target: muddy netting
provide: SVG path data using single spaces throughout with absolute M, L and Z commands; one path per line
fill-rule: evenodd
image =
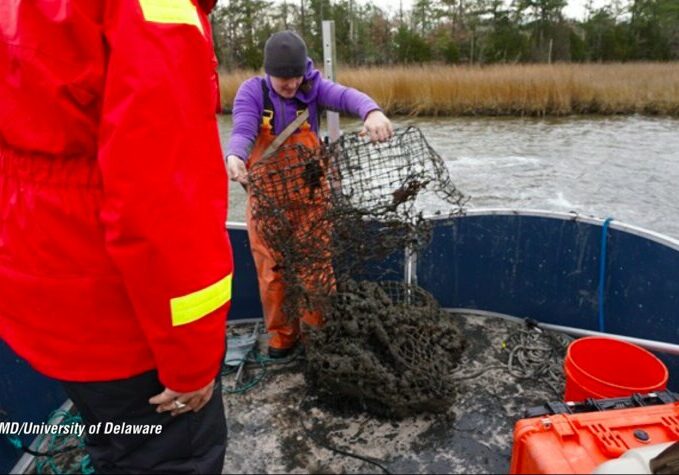
M 456 386 L 449 376 L 456 366 L 463 344 L 454 320 L 444 315 L 432 297 L 416 285 L 402 283 L 407 259 L 431 239 L 432 222 L 424 217 L 423 208 L 430 197 L 446 203 L 449 217 L 462 213 L 465 197 L 452 183 L 443 160 L 430 146 L 416 127 L 398 130 L 389 142 L 374 144 L 357 134 L 344 135 L 335 145 L 312 150 L 298 145 L 285 147 L 254 164 L 249 171 L 250 206 L 256 233 L 272 254 L 285 289 L 284 311 L 289 320 L 300 320 L 305 329 L 309 383 L 318 393 L 360 402 L 367 409 L 398 416 L 420 411 L 445 410 L 452 401 Z M 305 327 L 304 322 L 312 314 L 321 315 L 325 323 L 321 328 Z
M 333 296 L 324 327 L 317 331 L 308 331 L 307 358 L 307 379 L 322 399 L 342 408 L 358 402 L 363 410 L 383 416 L 403 417 L 418 412 L 445 412 L 453 401 L 456 389 L 453 375 L 463 348 L 463 340 L 456 321 L 442 312 L 434 299 L 420 288 L 400 282 L 363 282 L 350 282 Z

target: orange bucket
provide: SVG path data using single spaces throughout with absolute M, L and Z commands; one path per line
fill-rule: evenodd
M 564 363 L 566 382 L 564 401 L 582 401 L 589 398 L 601 399 L 606 398 L 626 397 L 636 393 L 647 393 L 666 389 L 668 378 L 668 371 L 663 362 L 650 352 L 636 345 L 615 339 L 602 337 L 586 337 L 575 340 L 569 345 Z

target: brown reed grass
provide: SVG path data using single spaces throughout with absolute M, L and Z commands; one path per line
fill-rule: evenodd
M 381 105 L 388 115 L 516 115 L 631 114 L 635 113 L 679 116 L 679 62 L 668 63 L 546 64 L 471 66 L 443 66 L 439 65 L 366 68 L 340 68 L 337 81 L 367 93 Z M 239 84 L 248 77 L 261 72 L 236 71 L 219 75 L 223 109 L 230 110 Z

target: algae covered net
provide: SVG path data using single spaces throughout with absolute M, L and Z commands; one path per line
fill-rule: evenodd
M 452 403 L 456 388 L 453 373 L 463 349 L 462 338 L 457 322 L 441 311 L 432 297 L 418 287 L 397 282 L 348 282 L 332 298 L 324 326 L 317 330 L 308 332 L 306 377 L 322 398 L 336 405 L 359 402 L 362 408 L 380 415 L 403 417 L 416 412 L 445 412 Z
M 454 321 L 443 315 L 433 298 L 415 285 L 401 283 L 407 258 L 430 240 L 432 225 L 418 200 L 428 192 L 447 203 L 448 216 L 462 213 L 464 197 L 451 181 L 444 161 L 429 145 L 419 129 L 410 127 L 396 132 L 392 139 L 383 143 L 371 143 L 357 134 L 344 135 L 335 145 L 310 149 L 297 145 L 284 147 L 253 165 L 249 170 L 250 210 L 255 226 L 249 230 L 265 243 L 276 264 L 274 269 L 280 278 L 285 296 L 284 311 L 289 320 L 300 320 L 306 332 L 308 376 L 312 387 L 320 393 L 359 400 L 366 408 L 401 416 L 420 410 L 444 410 L 450 403 L 455 387 L 450 377 L 462 349 L 462 341 Z M 320 327 L 305 326 L 304 321 L 313 314 L 320 315 L 325 323 Z

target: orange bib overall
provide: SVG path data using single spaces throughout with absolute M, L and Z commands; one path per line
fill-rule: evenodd
M 286 349 L 292 347 L 299 337 L 299 319 L 312 326 L 319 326 L 322 322 L 322 316 L 317 312 L 305 311 L 297 318 L 289 318 L 284 314 L 283 305 L 285 294 L 285 289 L 281 274 L 275 270 L 277 263 L 272 252 L 265 243 L 257 229 L 257 224 L 253 217 L 253 196 L 249 192 L 246 207 L 246 217 L 248 234 L 253 257 L 257 271 L 260 296 L 262 304 L 265 324 L 270 336 L 269 347 L 277 349 Z M 248 161 L 249 168 L 262 159 L 263 154 L 276 137 L 273 133 L 269 118 L 264 118 L 259 133 Z M 298 132 L 292 135 L 284 142 L 282 146 L 298 144 L 313 150 L 320 146 L 320 141 L 316 133 L 312 131 L 309 123 L 305 122 L 300 128 Z M 306 224 L 300 223 L 293 223 L 298 227 L 292 231 L 297 237 L 310 232 L 316 234 L 309 225 L 312 220 L 311 215 Z M 305 273 L 328 272 L 329 262 L 319 264 L 321 267 L 308 269 Z M 315 276 L 300 276 L 305 281 Z M 274 155 L 273 159 L 278 158 Z

